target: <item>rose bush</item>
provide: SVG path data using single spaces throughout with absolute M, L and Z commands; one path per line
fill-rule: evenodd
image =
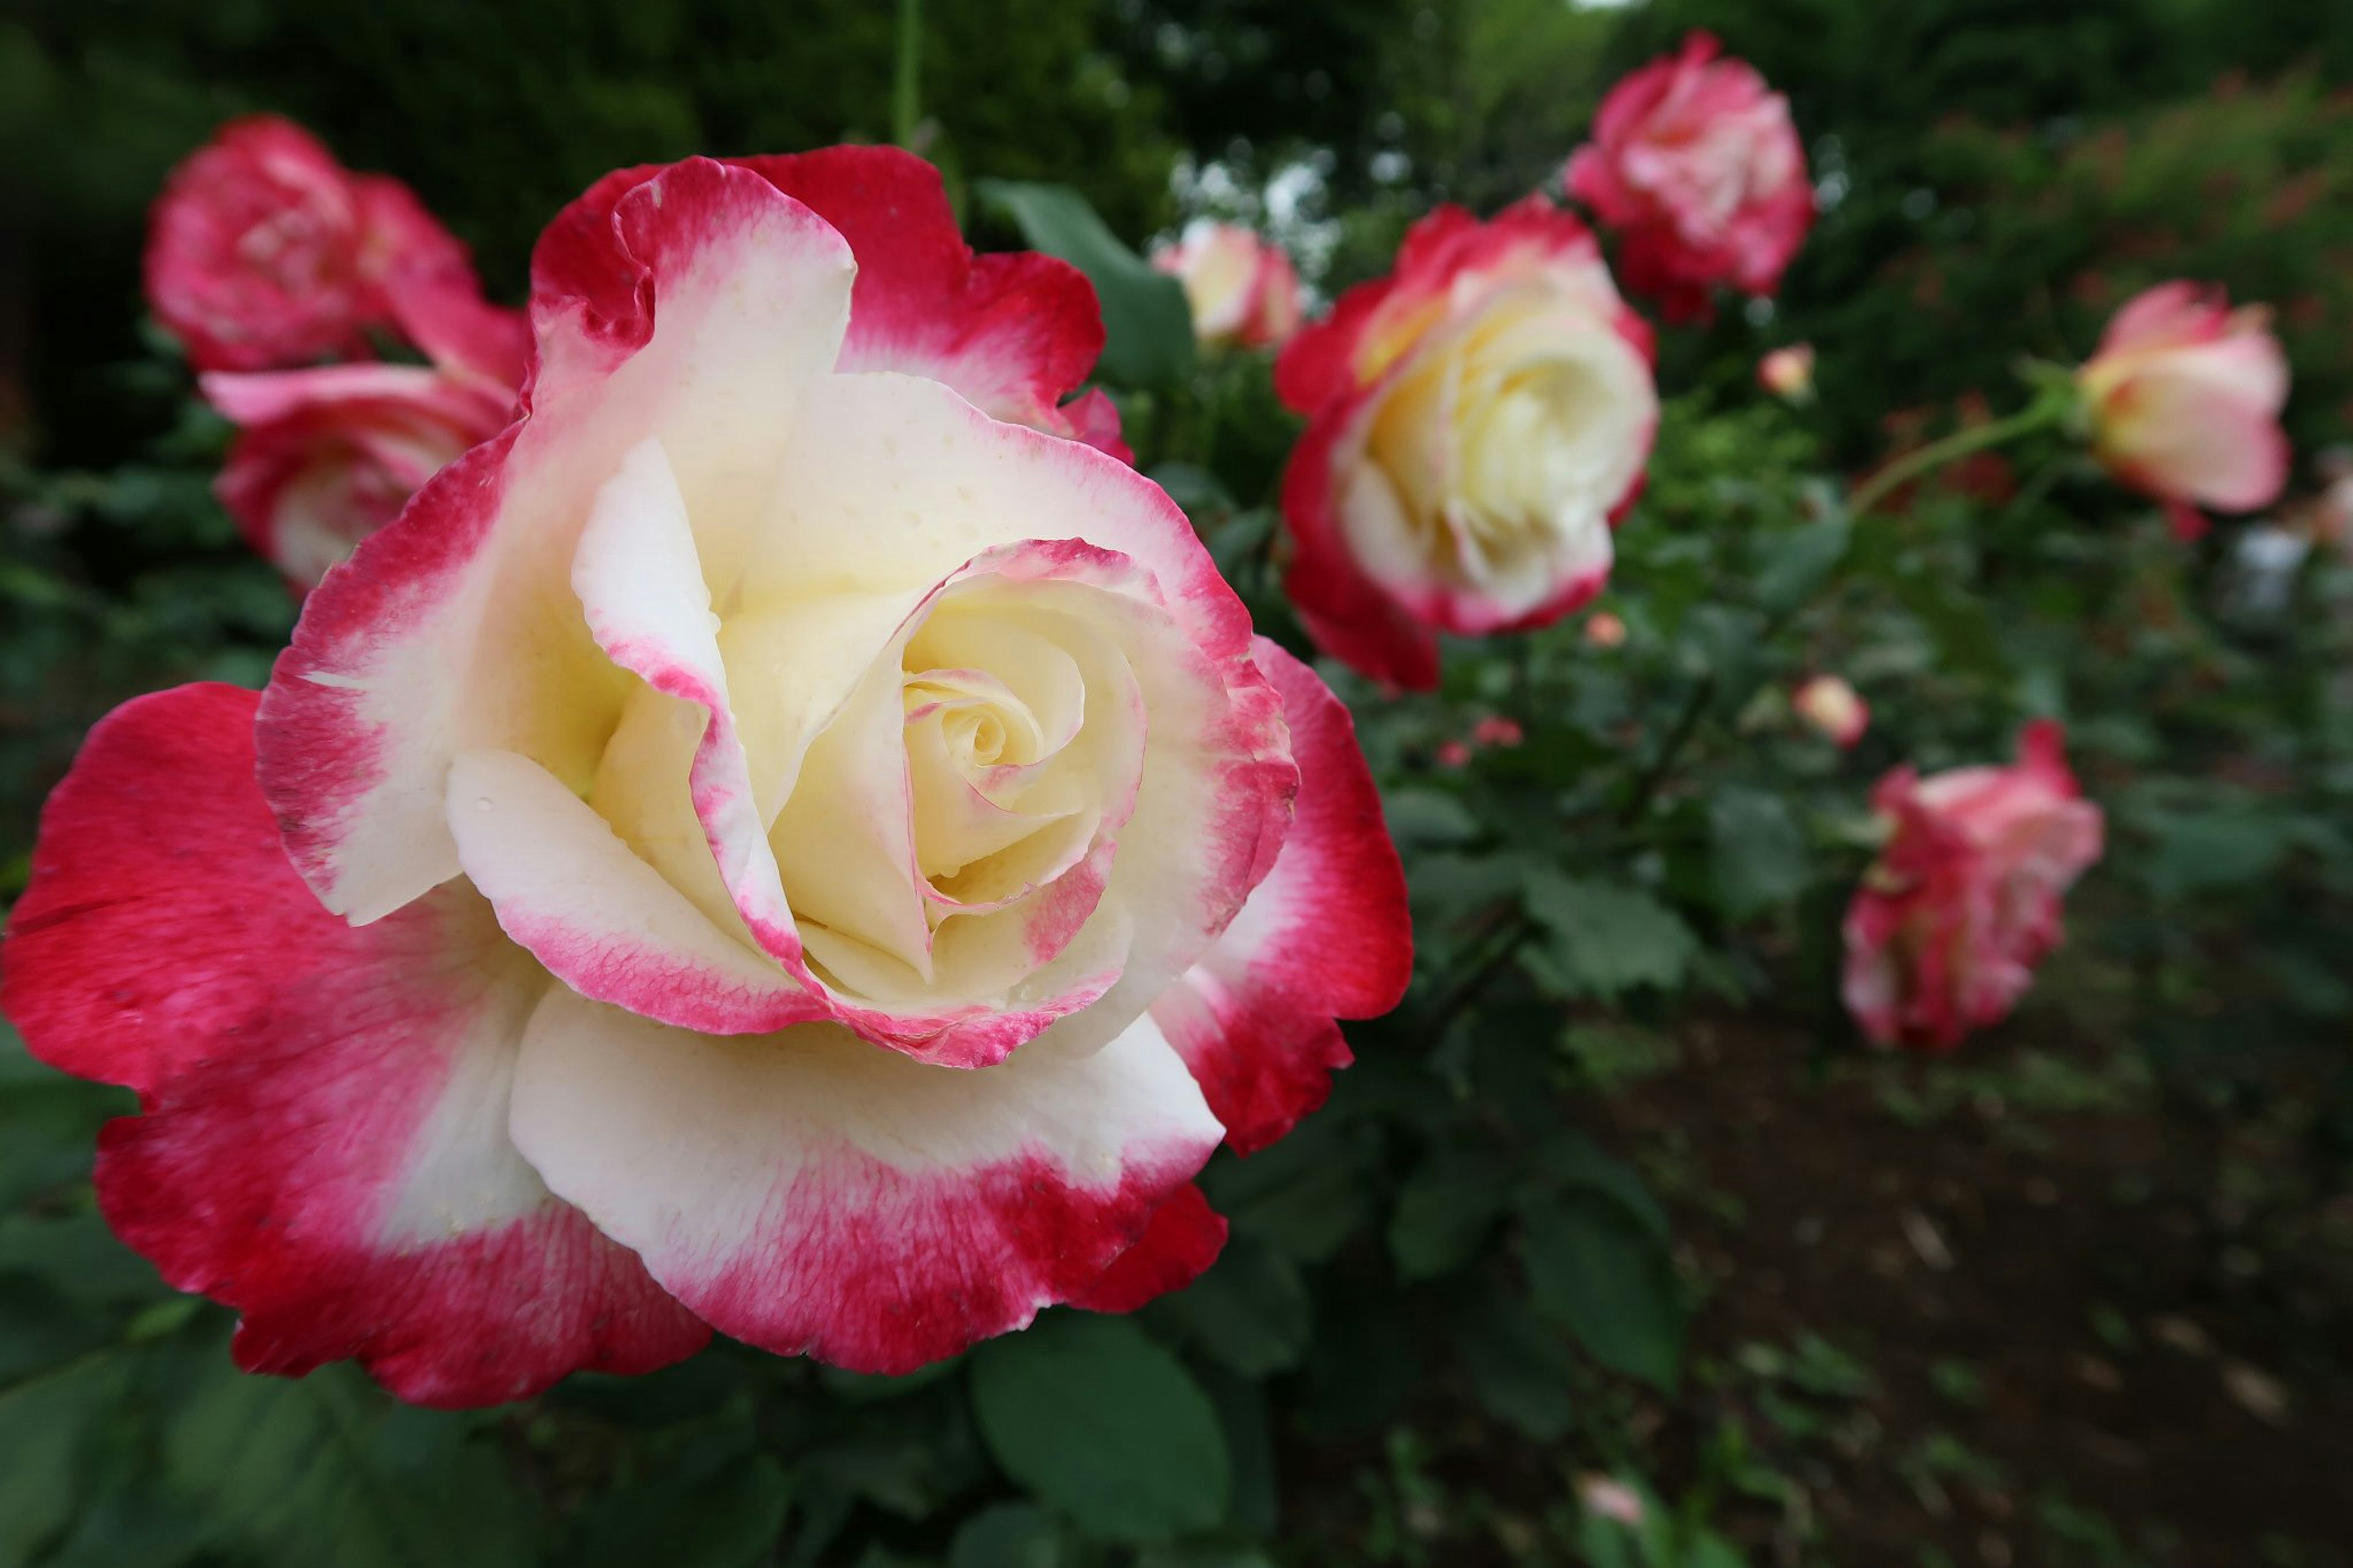
M 1661 58 L 1625 78 L 1604 98 L 1594 125 L 1594 141 L 1574 152 L 1563 174 L 1567 189 L 1623 238 L 1621 266 L 1630 289 L 1657 299 L 1671 321 L 1704 318 L 1712 289 L 1727 285 L 1752 296 L 1770 296 L 1811 226 L 1816 206 L 1803 153 L 1784 97 L 1769 90 L 1761 75 L 1742 60 L 1720 58 L 1720 44 L 1707 32 L 1694 32 L 1675 56 Z
M 1585 225 L 1537 195 L 1482 224 L 1460 208 L 1443 207 L 1414 225 L 1389 275 L 1354 288 L 1285 347 L 1275 370 L 1278 393 L 1312 421 L 1288 463 L 1282 501 L 1293 554 L 1285 586 L 1317 644 L 1362 671 L 1403 688 L 1437 684 L 1440 632 L 1471 636 L 1541 626 L 1585 605 L 1609 574 L 1612 531 L 1637 498 L 1658 419 L 1651 329 L 1623 303 Z
M 107 1130 L 97 1184 L 109 1221 L 174 1282 L 237 1307 L 241 1365 L 287 1373 L 352 1355 L 404 1398 L 453 1405 L 518 1397 L 579 1366 L 638 1372 L 690 1353 L 711 1331 L 866 1371 L 907 1372 L 1064 1301 L 1123 1310 L 1198 1273 L 1224 1234 L 1189 1180 L 1219 1142 L 1258 1148 L 1317 1104 L 1347 1052 L 1334 1021 L 1392 1005 L 1410 962 L 1401 874 L 1346 713 L 1305 668 L 1261 638 L 1176 508 L 1124 464 L 1063 436 L 1101 428 L 1058 402 L 1101 346 L 1084 281 L 1045 258 L 971 258 L 926 164 L 887 148 L 824 154 L 622 171 L 558 215 L 533 257 L 532 364 L 517 420 L 444 469 L 316 590 L 265 695 L 197 685 L 135 701 L 100 725 L 51 804 L 6 942 L 5 1008 L 44 1060 L 140 1091 L 143 1112 Z
M 2092 426 L 2095 454 L 2119 481 L 2162 502 L 2178 537 L 2192 540 L 2207 531 L 2201 505 L 2232 512 L 2253 511 L 2276 501 L 2287 481 L 2291 449 L 2278 420 L 2290 387 L 2288 364 L 2260 306 L 2232 310 L 2222 290 L 2178 280 L 2150 289 L 2129 300 L 2110 321 L 2094 355 L 2076 374 Z
M 1873 803 L 1892 835 L 1858 889 L 1845 919 L 1844 999 L 1856 1021 L 1876 1043 L 1943 1051 L 2006 1016 L 2031 982 L 2033 970 L 2062 938 L 2061 897 L 2102 852 L 2105 826 L 2099 807 L 2084 801 L 2064 760 L 2059 726 L 2041 720 L 2024 729 L 2014 765 L 1963 768 L 1922 778 L 1909 766 L 1891 772 L 1873 791 Z

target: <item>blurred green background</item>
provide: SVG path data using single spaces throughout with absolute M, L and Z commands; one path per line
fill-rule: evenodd
M 1496 1563 L 2343 1566 L 2341 1477 L 2353 1462 L 2353 1020 L 2349 585 L 2321 558 L 2276 603 L 2248 588 L 2231 530 L 2184 552 L 2134 500 L 2056 451 L 1926 490 L 1901 525 L 1850 536 L 1831 497 L 1893 447 L 2018 403 L 2017 358 L 2081 359 L 2116 303 L 2166 277 L 2212 279 L 2274 308 L 2295 366 L 2295 497 L 2353 432 L 2353 6 L 2301 0 L 923 0 L 907 100 L 901 7 L 841 0 L 384 0 L 364 7 L 267 0 L 21 0 L 0 19 L 0 900 L 22 889 L 37 807 L 92 719 L 122 697 L 192 677 L 261 680 L 296 608 L 208 498 L 225 435 L 141 315 L 144 210 L 171 166 L 232 113 L 269 109 L 311 125 L 351 167 L 397 174 L 474 247 L 491 295 L 518 301 L 531 240 L 556 207 L 608 168 L 686 155 L 900 139 L 935 160 L 980 244 L 1019 242 L 972 194 L 984 176 L 1071 184 L 1134 247 L 1205 212 L 1262 223 L 1293 247 L 1323 295 L 1384 269 L 1406 225 L 1442 199 L 1488 211 L 1554 180 L 1610 81 L 1704 26 L 1790 97 L 1825 210 L 1778 300 L 1666 339 L 1661 450 L 1607 603 L 1635 628 L 1622 661 L 1599 662 L 1576 628 L 1457 654 L 1445 693 L 1400 703 L 1347 683 L 1415 882 L 1423 977 L 1397 1018 L 1363 1030 L 1334 1108 L 1274 1152 L 1211 1170 L 1237 1240 L 1205 1283 L 1117 1328 L 1067 1313 L 944 1373 L 884 1384 L 723 1349 L 637 1384 L 583 1377 L 524 1408 L 460 1417 L 393 1409 L 345 1367 L 290 1386 L 227 1373 L 225 1313 L 171 1297 L 98 1224 L 85 1184 L 94 1127 L 125 1100 L 0 1056 L 0 1563 L 771 1563 L 1031 1568 Z M 1824 1011 L 1825 942 L 1858 861 L 1853 827 L 1876 770 L 1999 758 L 2020 718 L 2062 712 L 2115 847 L 2072 911 L 2077 937 L 2012 1030 L 1929 1066 L 1860 1054 Z M 1134 437 L 1271 630 L 1294 633 L 1264 566 L 1268 490 L 1296 426 L 1272 405 L 1262 361 L 1231 356 L 1181 386 L 1118 387 Z M 1879 725 L 1853 759 L 1791 735 L 1777 693 L 1819 667 L 1853 675 Z M 1793 412 L 1756 394 L 1757 353 L 1798 340 L 1820 350 L 1819 404 Z M 1495 710 L 1525 719 L 1530 743 L 1448 770 L 1436 748 Z M 1614 1533 L 1575 1500 L 1580 1476 L 1637 1485 L 1652 1523 Z M 1468 1006 L 1500 918 L 1546 934 Z M 1648 773 L 1685 711 L 1696 735 L 1667 788 Z

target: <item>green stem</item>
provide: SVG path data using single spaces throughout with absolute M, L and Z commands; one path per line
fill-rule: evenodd
M 1693 736 L 1714 695 L 1716 683 L 1715 672 L 1710 669 L 1697 679 L 1674 725 L 1651 765 L 1641 779 L 1620 820 L 1621 826 L 1631 826 L 1640 823 L 1668 777 L 1685 745 Z
M 1903 484 L 1957 458 L 2003 444 L 2056 423 L 2058 416 L 2051 404 L 2039 401 L 2006 418 L 1965 429 L 1893 461 L 1852 494 L 1849 503 L 1849 515 L 1858 518 L 1867 515 L 1873 508 Z
M 895 142 L 913 151 L 913 137 L 920 120 L 920 71 L 922 47 L 922 0 L 899 0 L 893 84 L 892 110 Z

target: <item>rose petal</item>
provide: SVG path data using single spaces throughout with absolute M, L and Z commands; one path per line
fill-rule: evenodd
M 575 1368 L 643 1373 L 693 1352 L 708 1331 L 575 1210 L 551 1195 L 507 1138 L 505 1107 L 519 1037 L 546 981 L 464 889 L 445 889 L 364 931 L 324 912 L 288 864 L 252 773 L 254 693 L 199 685 L 138 700 L 100 723 L 48 809 L 33 885 L 16 909 L 7 941 L 4 1005 L 35 1054 L 71 1071 L 138 1086 L 147 1113 L 111 1122 L 102 1136 L 97 1190 L 110 1223 L 177 1288 L 205 1292 L 243 1312 L 234 1353 L 247 1370 L 293 1373 L 353 1355 L 385 1385 L 412 1402 L 459 1406 L 523 1398 Z
M 1189 1067 L 1238 1152 L 1249 1153 L 1280 1138 L 1329 1094 L 1329 1072 L 1352 1059 L 1333 1019 L 1377 1016 L 1398 1004 L 1411 975 L 1412 946 L 1403 873 L 1348 711 L 1308 668 L 1262 638 L 1258 661 L 1281 692 L 1302 779 L 1293 826 L 1273 868 L 1213 948 L 1153 1005 L 1153 1016 Z
M 1221 1133 L 1177 1058 L 1147 1022 L 1089 1057 L 1027 1049 L 998 1066 L 966 1073 L 919 1063 L 821 1024 L 768 1037 L 724 1040 L 682 1033 L 558 992 L 545 1001 L 527 1029 L 512 1116 L 517 1142 L 551 1184 L 643 1258 L 658 1280 L 723 1331 L 780 1353 L 806 1353 L 856 1371 L 899 1374 L 1029 1322 L 1038 1308 L 1081 1294 L 1145 1232 L 1154 1212 L 1199 1168 Z

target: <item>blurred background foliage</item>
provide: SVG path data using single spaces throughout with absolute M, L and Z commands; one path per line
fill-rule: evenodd
M 458 1416 L 396 1408 L 343 1367 L 289 1384 L 232 1373 L 224 1312 L 172 1295 L 105 1234 L 86 1185 L 94 1130 L 129 1099 L 0 1056 L 0 1563 L 858 1563 L 871 1568 L 1263 1568 L 1267 1564 L 1997 1563 L 2084 1564 L 2344 1564 L 2336 1479 L 2353 1460 L 2353 994 L 2342 962 L 2353 921 L 2353 581 L 2327 551 L 2264 570 L 2234 523 L 2191 549 L 2054 441 L 1916 487 L 1888 517 L 1845 517 L 1843 482 L 1898 447 L 2020 402 L 2016 358 L 2080 359 L 2117 302 L 2163 277 L 2213 278 L 2274 309 L 2298 378 L 2287 421 L 2301 455 L 2353 438 L 2353 8 L 2292 0 L 1667 0 L 1595 9 L 1548 0 L 976 0 L 923 5 L 917 119 L 896 122 L 897 12 L 846 0 L 387 0 L 361 9 L 265 0 L 29 0 L 0 23 L 0 900 L 21 889 L 37 806 L 90 721 L 121 697 L 188 678 L 259 681 L 296 609 L 206 493 L 227 434 L 139 318 L 143 213 L 168 168 L 231 113 L 268 108 L 311 124 L 352 167 L 397 174 L 475 247 L 492 294 L 519 300 L 531 238 L 591 178 L 630 162 L 902 137 L 937 161 L 984 244 L 1050 243 L 1054 211 L 984 179 L 1070 185 L 1132 247 L 1204 211 L 1258 218 L 1294 243 L 1324 294 L 1384 269 L 1407 224 L 1440 199 L 1488 211 L 1554 180 L 1611 80 L 1704 26 L 1791 97 L 1826 211 L 1778 302 L 1666 335 L 1660 450 L 1603 606 L 1629 627 L 1622 650 L 1597 650 L 1579 624 L 1451 655 L 1445 691 L 1403 701 L 1346 682 L 1415 889 L 1420 973 L 1403 1010 L 1350 1032 L 1361 1063 L 1293 1139 L 1204 1178 L 1235 1237 L 1209 1277 L 1127 1321 L 1062 1313 L 943 1370 L 886 1383 L 723 1348 L 648 1380 L 574 1379 L 529 1406 Z M 2001 1038 L 1926 1068 L 1858 1052 L 1832 1001 L 1836 915 L 1867 854 L 1867 786 L 1886 767 L 1995 761 L 2038 714 L 2061 716 L 2113 847 L 2070 908 L 2075 937 Z M 1115 391 L 1144 463 L 1188 510 L 1265 627 L 1300 647 L 1270 563 L 1271 488 L 1297 424 L 1273 402 L 1263 360 L 1171 346 Z M 1841 755 L 1790 721 L 1789 685 L 1830 668 L 1873 703 L 1871 734 Z M 1820 401 L 1788 409 L 1753 387 L 1759 351 L 1814 342 Z M 1898 1257 L 1851 1241 L 1835 1277 L 1803 1252 L 1851 1200 Z M 1970 1245 L 2026 1247 L 2007 1296 L 1951 1268 Z M 1577 1501 L 1576 1478 L 1610 1475 L 1645 1510 L 1631 1529 Z M 2162 1354 L 2203 1342 L 2199 1404 Z M 1447 750 L 1501 715 L 1524 742 Z M 2037 1446 L 2083 1425 L 2092 1458 Z

